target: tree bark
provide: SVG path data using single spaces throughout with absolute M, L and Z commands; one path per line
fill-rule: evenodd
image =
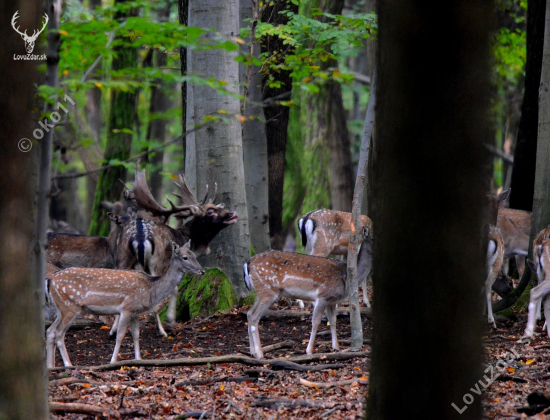
M 245 103 L 245 121 L 242 128 L 245 178 L 246 185 L 247 207 L 249 222 L 250 240 L 255 253 L 260 253 L 270 249 L 268 189 L 269 183 L 267 147 L 265 124 L 262 120 L 263 116 L 262 108 L 253 104 L 261 101 L 261 76 L 259 68 L 253 66 L 248 91 L 248 99 L 254 103 Z M 252 0 L 240 0 L 240 16 L 241 28 L 252 24 L 244 20 L 253 17 L 253 7 Z M 247 67 L 241 63 L 240 68 L 241 86 L 246 83 Z M 254 55 L 259 58 L 259 46 L 254 45 Z M 247 42 L 254 42 L 252 39 Z
M 541 75 L 544 33 L 545 0 L 529 0 L 527 11 L 527 56 L 525 72 L 525 90 L 521 112 L 521 116 L 514 155 L 511 184 L 510 207 L 529 211 L 533 211 L 533 196 L 534 192 L 539 110 L 538 98 Z
M 357 261 L 358 247 L 362 233 L 357 227 L 361 225 L 361 209 L 365 190 L 372 135 L 374 126 L 376 99 L 376 72 L 372 76 L 371 93 L 365 120 L 364 131 L 362 141 L 353 199 L 352 214 L 352 230 L 348 247 L 347 274 L 349 285 L 350 309 L 351 337 L 351 347 L 357 349 L 361 349 L 363 345 L 363 336 L 358 294 Z
M 182 134 L 187 131 L 187 116 L 188 102 L 187 104 L 188 89 L 187 82 L 183 80 L 181 87 L 182 129 Z M 180 25 L 188 26 L 189 0 L 178 0 L 178 18 Z M 180 49 L 180 69 L 182 77 L 188 75 L 188 52 L 187 48 L 182 46 Z M 183 136 L 182 141 L 183 161 L 185 166 L 186 162 L 187 144 L 187 140 L 186 136 Z
M 150 110 L 150 114 L 163 114 L 169 109 L 171 102 L 169 95 L 169 91 L 173 89 L 173 86 L 168 86 L 167 82 L 159 78 L 154 81 L 151 89 Z M 149 184 L 153 197 L 160 203 L 162 200 L 162 189 L 163 179 L 161 173 L 163 164 L 164 148 L 147 156 L 147 162 L 153 165 L 150 175 L 150 180 Z M 166 129 L 167 121 L 165 117 L 152 119 L 149 124 L 148 129 L 147 139 L 160 143 L 164 143 L 166 135 Z M 156 49 L 153 61 L 155 67 L 160 68 L 166 66 L 167 60 L 167 56 L 165 52 Z M 168 22 L 171 5 L 168 1 L 164 6 L 159 8 L 157 12 L 157 18 L 158 22 Z
M 539 101 L 538 136 L 536 156 L 536 172 L 534 190 L 533 210 L 531 228 L 530 245 L 539 231 L 550 225 L 550 162 L 549 158 L 550 154 L 550 3 L 546 2 L 543 57 L 542 58 L 542 67 L 539 94 Z
M 469 391 L 483 378 L 481 337 L 482 329 L 482 298 L 480 288 L 486 276 L 482 237 L 484 205 L 489 183 L 485 169 L 490 159 L 482 144 L 492 137 L 489 124 L 490 48 L 490 30 L 493 23 L 493 5 L 491 1 L 469 2 L 454 0 L 439 4 L 442 19 L 433 19 L 433 5 L 417 0 L 403 2 L 378 2 L 379 36 L 376 138 L 380 140 L 374 149 L 373 199 L 370 204 L 375 238 L 373 321 L 372 358 L 367 410 L 367 419 L 423 418 L 452 419 L 480 419 L 482 398 Z M 425 361 L 420 377 L 412 367 L 421 361 Z M 441 38 L 451 48 L 441 48 Z
M 284 243 L 284 234 L 282 221 L 283 209 L 283 195 L 285 164 L 285 158 L 287 139 L 287 130 L 289 122 L 289 108 L 274 103 L 269 106 L 264 107 L 265 127 L 267 142 L 269 185 L 269 230 L 271 237 L 271 248 L 282 250 Z M 287 9 L 295 13 L 299 10 L 292 2 L 277 1 L 266 5 L 261 18 L 262 22 L 268 22 L 275 25 L 286 24 L 288 20 L 286 16 L 279 13 Z M 281 71 L 273 76 L 282 84 L 277 88 L 268 86 L 266 75 L 262 80 L 262 100 L 275 97 L 292 90 L 292 80 L 290 76 L 290 71 Z M 271 55 L 284 52 L 288 46 L 283 44 L 283 40 L 276 36 L 267 36 L 261 45 L 262 53 L 267 52 Z
M 111 105 L 106 147 L 102 166 L 108 164 L 110 160 L 115 159 L 124 161 L 130 157 L 132 134 L 126 133 L 121 130 L 132 129 L 134 121 L 134 111 L 136 99 L 136 91 L 121 91 L 113 90 L 111 94 Z M 89 235 L 107 236 L 110 230 L 110 222 L 101 206 L 101 201 L 118 201 L 124 188 L 118 179 L 125 180 L 127 171 L 124 166 L 115 166 L 101 172 L 99 177 L 92 212 L 91 224 L 89 231 Z M 130 67 L 135 67 L 137 57 L 135 48 L 120 46 L 114 48 L 115 56 L 112 63 L 113 70 L 118 70 Z M 127 17 L 117 13 L 115 18 L 121 21 Z M 129 0 L 116 0 L 116 4 L 126 2 Z
M 32 115 L 34 87 L 39 81 L 36 61 L 14 60 L 14 54 L 21 55 L 26 53 L 23 41 L 8 23 L 0 26 L 0 36 L 3 41 L 3 48 L 0 57 L 2 92 L 0 99 L 0 128 L 5 141 L 0 151 L 0 189 L 2 196 L 0 203 L 0 228 L 3 238 L 0 250 L 0 418 L 19 420 L 49 418 L 47 402 L 47 378 L 44 358 L 43 283 L 44 263 L 35 257 L 43 254 L 45 231 L 32 242 L 33 227 L 36 211 L 34 204 L 36 186 L 33 182 L 33 172 L 37 172 L 35 158 L 41 151 L 36 142 L 32 143 L 32 150 L 28 153 L 23 152 L 18 145 L 25 149 L 30 146 L 30 142 L 19 143 L 21 139 L 33 139 L 33 130 L 38 128 L 36 117 Z M 19 11 L 18 24 L 23 28 L 40 28 L 44 20 L 43 2 L 14 1 L 1 3 L 0 14 L 3 22 L 10 22 L 14 14 Z M 39 42 L 33 54 L 40 54 Z
M 200 122 L 205 116 L 215 114 L 221 109 L 227 110 L 229 118 L 195 133 L 197 179 L 212 186 L 217 182 L 220 199 L 228 208 L 238 213 L 238 222 L 220 232 L 210 245 L 212 254 L 206 258 L 206 265 L 213 265 L 218 267 L 229 277 L 239 299 L 247 294 L 242 275 L 242 263 L 250 258 L 250 246 L 244 173 L 241 124 L 237 117 L 240 113 L 240 101 L 232 97 L 221 95 L 209 87 L 196 85 L 194 89 L 194 104 L 195 118 Z M 190 3 L 189 25 L 203 27 L 214 27 L 224 36 L 231 37 L 239 34 L 239 9 L 237 0 L 230 0 L 222 2 L 214 0 Z M 229 89 L 238 94 L 239 79 L 238 64 L 234 59 L 237 53 L 218 50 L 195 50 L 191 57 L 193 71 L 204 76 L 208 76 L 227 81 Z M 205 185 L 198 184 L 197 189 L 200 197 L 205 194 Z

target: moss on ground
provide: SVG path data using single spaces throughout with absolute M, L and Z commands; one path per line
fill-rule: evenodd
M 513 306 L 498 313 L 498 315 L 506 317 L 513 317 L 519 312 L 526 309 L 528 306 L 530 298 L 530 291 L 533 286 L 533 282 L 531 281 Z

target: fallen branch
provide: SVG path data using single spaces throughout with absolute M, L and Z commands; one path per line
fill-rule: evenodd
M 330 369 L 339 369 L 345 366 L 341 364 L 329 364 L 313 366 L 303 366 L 299 364 L 286 360 L 277 360 L 273 362 L 272 361 L 271 365 L 274 370 L 293 370 L 303 372 L 315 372 Z
M 332 408 L 321 415 L 321 418 L 327 417 L 328 416 L 341 407 L 341 404 L 338 403 Z
M 320 353 L 309 355 L 304 355 L 285 358 L 269 359 L 257 359 L 249 357 L 237 355 L 230 355 L 210 357 L 148 360 L 124 360 L 114 363 L 95 366 L 64 366 L 51 368 L 50 371 L 75 370 L 104 371 L 119 369 L 124 366 L 159 367 L 190 366 L 225 363 L 237 363 L 254 366 L 262 366 L 271 364 L 275 361 L 280 360 L 289 361 L 297 363 L 306 363 L 315 362 L 323 360 L 346 360 L 358 358 L 370 357 L 370 352 L 350 352 L 339 353 Z
M 294 318 L 311 317 L 312 312 L 304 310 L 279 310 L 281 311 L 268 310 L 262 315 L 262 319 L 267 318 L 276 318 L 281 319 L 290 318 Z M 336 312 L 338 316 L 342 316 L 345 314 L 349 314 L 349 309 L 346 307 L 342 308 L 337 308 Z M 372 312 L 371 308 L 362 307 L 360 310 L 361 315 L 372 316 Z M 241 314 L 246 314 L 248 311 L 242 311 Z
M 234 382 L 238 383 L 245 382 L 250 382 L 252 383 L 257 381 L 257 378 L 249 376 L 240 376 L 236 377 L 228 377 L 216 378 L 204 380 L 193 380 L 181 382 L 175 384 L 176 387 L 191 386 L 204 386 L 209 385 L 220 382 Z
M 176 417 L 176 420 L 192 418 L 200 419 L 207 418 L 211 417 L 211 413 L 206 411 L 193 411 L 191 412 L 187 412 L 183 414 Z
M 260 407 L 271 408 L 276 409 L 280 407 L 297 408 L 302 407 L 311 408 L 320 407 L 320 405 L 317 401 L 307 400 L 294 399 L 280 398 L 275 398 L 259 397 L 258 399 L 250 404 L 250 406 L 255 407 Z
M 300 384 L 311 388 L 318 389 L 325 389 L 333 387 L 350 385 L 356 383 L 363 385 L 368 385 L 368 380 L 362 380 L 357 378 L 348 380 L 337 381 L 333 382 L 313 382 L 300 378 Z
M 278 350 L 284 348 L 290 348 L 294 345 L 294 341 L 282 341 L 284 342 L 277 343 L 263 347 L 262 350 L 264 354 Z
M 97 416 L 109 417 L 113 417 L 119 418 L 120 414 L 113 410 L 98 406 L 86 404 L 78 403 L 70 403 L 50 402 L 49 404 L 50 412 L 63 414 L 64 413 L 72 413 L 85 414 Z
M 66 377 L 68 378 L 64 378 L 52 380 L 49 383 L 50 386 L 58 386 L 74 384 L 88 384 L 93 386 L 97 386 L 102 385 L 104 384 L 93 380 L 82 379 L 74 377 Z

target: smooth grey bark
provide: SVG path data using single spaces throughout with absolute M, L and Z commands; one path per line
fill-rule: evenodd
M 452 0 L 438 4 L 438 11 L 445 19 L 433 19 L 433 4 L 418 0 L 378 3 L 379 49 L 377 64 L 377 103 L 372 185 L 374 193 L 370 205 L 375 239 L 373 281 L 374 286 L 372 355 L 367 410 L 367 419 L 431 418 L 436 419 L 481 419 L 483 397 L 472 394 L 471 390 L 483 377 L 483 352 L 481 341 L 483 326 L 481 288 L 486 276 L 482 236 L 485 196 L 490 186 L 485 168 L 490 159 L 483 145 L 492 136 L 489 116 L 490 94 L 490 32 L 494 22 L 493 2 Z M 473 396 L 470 404 L 464 403 L 463 396 L 468 393 Z M 422 373 L 409 368 L 422 363 Z M 441 48 L 441 39 L 452 48 Z
M 256 253 L 260 253 L 270 249 L 271 243 L 269 233 L 268 183 L 269 179 L 268 169 L 267 142 L 262 108 L 253 104 L 261 101 L 261 85 L 262 81 L 259 68 L 253 66 L 248 91 L 248 99 L 254 103 L 246 103 L 245 114 L 246 120 L 242 126 L 243 156 L 246 188 L 247 208 L 249 219 L 249 227 L 251 244 Z M 252 11 L 253 7 L 252 0 L 240 0 L 240 17 L 241 27 L 246 27 L 252 24 L 246 18 L 252 18 Z M 246 77 L 247 69 L 245 65 L 241 63 L 239 69 L 241 86 L 247 82 Z M 258 59 L 260 51 L 260 45 L 254 45 L 254 54 Z M 245 48 L 249 48 L 248 44 Z
M 244 173 L 241 124 L 237 117 L 240 113 L 240 101 L 233 97 L 221 95 L 209 87 L 196 85 L 194 89 L 193 106 L 196 120 L 200 122 L 205 116 L 215 114 L 222 109 L 228 111 L 228 118 L 195 133 L 196 161 L 199 198 L 205 191 L 205 185 L 200 183 L 208 183 L 212 188 L 217 181 L 220 200 L 229 208 L 238 213 L 238 222 L 219 233 L 211 244 L 212 254 L 206 258 L 206 265 L 216 265 L 227 274 L 239 298 L 248 294 L 242 277 L 242 263 L 250 258 L 250 245 Z M 189 17 L 189 26 L 213 27 L 224 36 L 229 37 L 237 36 L 239 32 L 239 0 L 230 0 L 222 2 L 215 0 L 191 1 Z M 213 50 L 195 50 L 192 55 L 191 66 L 194 73 L 227 81 L 227 88 L 238 94 L 239 71 L 238 64 L 234 59 L 237 54 L 215 49 Z
M 365 119 L 365 123 L 357 172 L 352 205 L 352 231 L 348 247 L 347 270 L 347 276 L 349 283 L 350 315 L 351 331 L 351 347 L 357 349 L 361 349 L 363 345 L 363 335 L 359 302 L 357 272 L 357 262 L 358 246 L 360 241 L 361 231 L 356 227 L 361 225 L 360 221 L 363 198 L 365 190 L 370 152 L 371 142 L 374 126 L 376 99 L 376 72 L 372 76 L 371 93 Z
M 550 3 L 546 2 L 545 20 L 544 41 L 541 78 L 539 92 L 539 109 L 536 168 L 531 233 L 530 244 L 538 232 L 550 224 L 550 112 Z
M 17 22 L 21 29 L 42 27 L 44 16 L 43 1 L 14 1 L 1 3 L 0 15 L 4 24 L 0 26 L 0 35 L 3 45 L 0 61 L 2 92 L 0 96 L 0 128 L 4 140 L 0 153 L 0 189 L 2 196 L 0 200 L 0 231 L 3 239 L 0 248 L 0 418 L 14 420 L 38 419 L 44 420 L 49 418 L 47 398 L 47 378 L 44 354 L 44 321 L 43 317 L 44 297 L 44 278 L 45 222 L 48 212 L 44 204 L 45 193 L 41 197 L 43 234 L 36 236 L 37 209 L 35 201 L 36 181 L 41 152 L 49 149 L 41 149 L 35 141 L 30 152 L 24 153 L 18 146 L 30 147 L 30 143 L 19 143 L 21 138 L 33 139 L 33 130 L 37 128 L 37 115 L 32 115 L 34 87 L 39 81 L 36 61 L 14 60 L 14 54 L 21 55 L 26 54 L 24 42 L 9 24 L 15 13 L 19 11 Z M 33 54 L 44 53 L 36 43 Z M 50 25 L 53 16 L 49 13 Z

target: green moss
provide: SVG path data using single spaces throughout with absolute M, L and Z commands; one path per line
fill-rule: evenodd
M 533 286 L 533 282 L 530 282 L 522 294 L 514 305 L 507 309 L 498 313 L 498 315 L 507 317 L 511 317 L 523 310 L 525 310 L 528 306 L 530 298 L 530 291 Z
M 197 316 L 206 316 L 211 315 L 217 312 L 228 310 L 237 304 L 237 298 L 230 281 L 222 271 L 216 268 L 206 269 L 205 275 L 201 276 L 196 276 L 186 275 L 179 287 L 180 291 L 178 299 L 176 319 L 179 321 L 185 321 Z
M 257 293 L 253 292 L 252 293 L 245 297 L 240 299 L 238 303 L 239 308 L 240 307 L 245 306 L 252 306 L 255 302 L 256 298 L 256 294 Z

